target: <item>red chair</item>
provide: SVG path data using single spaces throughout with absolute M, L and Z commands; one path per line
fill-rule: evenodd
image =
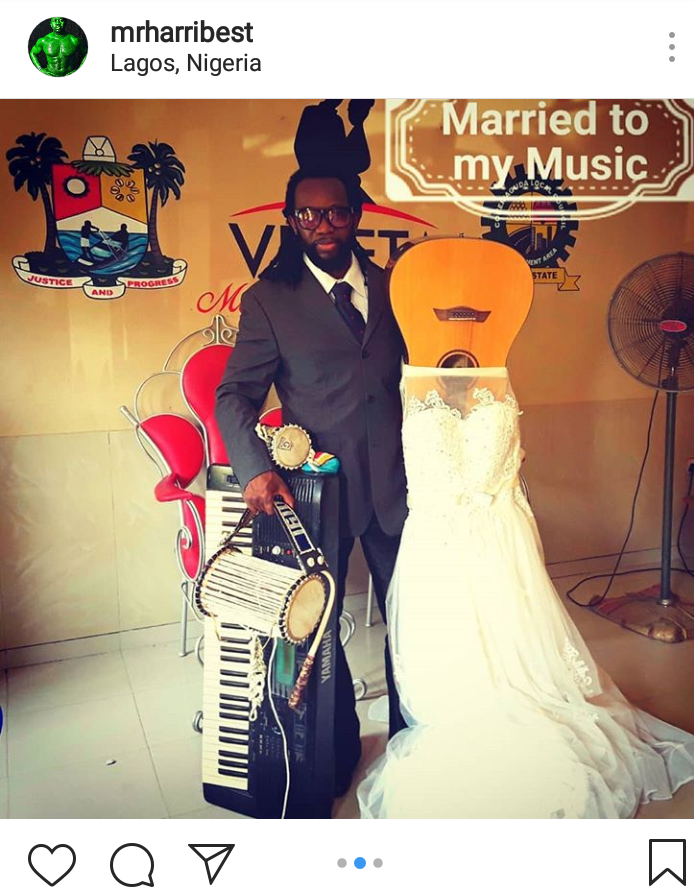
M 205 502 L 204 497 L 186 490 L 202 469 L 205 458 L 204 442 L 200 430 L 189 420 L 176 414 L 157 414 L 140 421 L 123 405 L 120 410 L 134 426 L 139 443 L 145 452 L 155 463 L 163 476 L 153 490 L 157 502 L 175 502 L 179 508 L 180 525 L 175 542 L 175 551 L 181 576 L 182 607 L 181 620 L 181 640 L 180 657 L 187 654 L 188 607 L 193 608 L 195 582 L 204 564 L 204 532 Z
M 158 502 L 177 502 L 181 508 L 181 523 L 176 550 L 181 570 L 193 581 L 198 577 L 204 561 L 204 532 L 205 498 L 186 489 L 198 475 L 205 461 L 204 444 L 199 430 L 189 420 L 176 415 L 164 414 L 150 417 L 139 424 L 138 434 L 149 440 L 150 444 L 158 450 L 162 460 L 168 467 L 169 471 L 155 487 L 154 494 Z
M 216 400 L 215 394 L 233 349 L 229 344 L 214 344 L 203 348 L 191 355 L 186 361 L 181 371 L 181 386 L 184 399 L 192 414 L 201 424 L 205 438 L 207 465 L 217 464 L 228 465 L 229 462 L 214 414 Z
M 283 425 L 282 412 L 282 407 L 277 407 L 265 411 L 259 418 L 261 423 L 274 428 L 278 428 Z
M 188 608 L 198 617 L 194 604 L 195 584 L 205 563 L 205 497 L 188 489 L 211 462 L 227 464 L 228 460 L 214 416 L 215 392 L 233 347 L 236 331 L 228 326 L 222 316 L 217 315 L 210 326 L 193 332 L 178 343 L 169 354 L 162 370 L 146 378 L 136 392 L 133 412 L 123 405 L 120 410 L 134 426 L 139 444 L 158 467 L 162 477 L 153 490 L 158 502 L 177 503 L 181 523 L 174 544 L 181 577 L 182 602 L 180 656 L 187 655 Z M 173 375 L 177 380 L 183 410 L 191 413 L 189 417 L 163 410 L 144 416 L 146 396 L 157 390 L 157 383 L 170 381 Z M 195 650 L 201 660 L 199 648 L 202 635 Z

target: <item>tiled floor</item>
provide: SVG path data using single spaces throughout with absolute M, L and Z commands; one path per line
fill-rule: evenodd
M 85 818 L 235 818 L 239 816 L 204 803 L 199 776 L 201 738 L 191 730 L 192 715 L 201 707 L 202 672 L 193 655 L 180 660 L 174 643 L 14 669 L 0 676 L 0 704 L 6 713 L 6 724 L 0 740 L 0 817 Z M 596 657 L 628 697 L 652 713 L 694 733 L 694 642 L 670 646 L 648 640 L 574 606 L 569 609 Z M 384 689 L 382 675 L 383 625 L 365 629 L 363 599 L 349 600 L 359 629 L 347 648 L 354 674 L 367 680 L 370 697 L 377 697 Z M 369 700 L 358 705 L 362 726 L 364 756 L 351 792 L 335 804 L 335 818 L 357 818 L 358 814 L 354 790 L 365 770 L 385 748 L 385 724 L 368 720 Z M 694 784 L 689 784 L 669 802 L 652 803 L 642 809 L 639 818 L 694 818 Z M 574 579 L 556 581 L 562 592 Z M 621 580 L 622 588 L 633 588 L 633 583 Z

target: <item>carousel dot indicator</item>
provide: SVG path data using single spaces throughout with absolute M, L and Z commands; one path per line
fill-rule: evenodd
M 373 866 L 377 868 L 379 868 L 383 866 L 383 860 L 379 858 L 375 858 L 373 862 Z
M 366 865 L 366 860 L 362 857 L 357 857 L 354 861 L 354 866 L 358 869 L 363 869 Z
M 346 867 L 347 863 L 346 859 L 342 858 L 339 858 L 337 862 L 338 867 L 342 868 Z

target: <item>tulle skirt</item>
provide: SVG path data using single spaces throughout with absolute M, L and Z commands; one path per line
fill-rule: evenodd
M 454 511 L 442 516 L 410 512 L 388 598 L 389 629 L 396 681 L 408 727 L 397 734 L 357 790 L 363 818 L 633 818 L 640 804 L 653 799 L 669 799 L 682 784 L 694 779 L 694 737 L 630 705 L 611 680 L 595 663 L 547 575 L 534 518 L 521 498 L 505 498 L 495 507 Z

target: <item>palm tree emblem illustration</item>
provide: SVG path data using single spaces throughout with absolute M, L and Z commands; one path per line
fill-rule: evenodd
M 147 144 L 140 143 L 134 146 L 128 158 L 136 169 L 142 169 L 145 174 L 145 183 L 148 191 L 152 193 L 148 218 L 148 248 L 155 261 L 163 259 L 157 233 L 157 217 L 159 202 L 164 206 L 172 193 L 176 199 L 180 199 L 184 177 L 185 167 L 176 156 L 172 147 L 168 144 L 154 141 Z
M 58 138 L 47 137 L 45 133 L 32 133 L 19 136 L 16 141 L 18 146 L 10 149 L 6 155 L 9 165 L 9 172 L 14 178 L 14 187 L 16 192 L 25 187 L 34 201 L 41 195 L 46 223 L 46 236 L 43 252 L 47 254 L 57 249 L 57 230 L 55 216 L 48 188 L 51 183 L 53 166 L 59 164 L 63 164 L 67 154 Z

